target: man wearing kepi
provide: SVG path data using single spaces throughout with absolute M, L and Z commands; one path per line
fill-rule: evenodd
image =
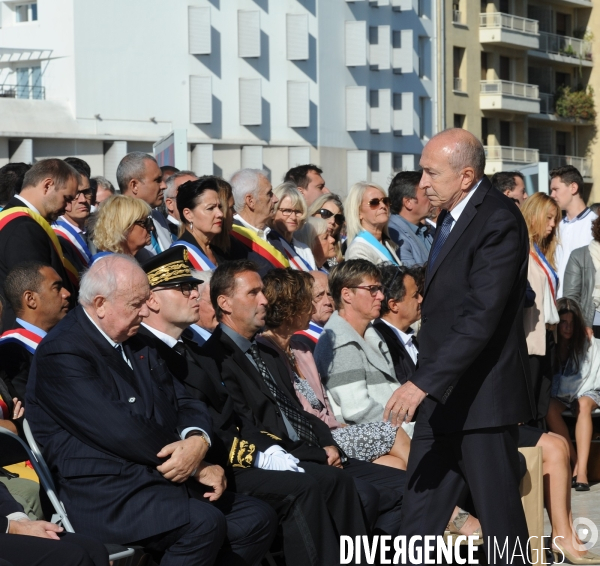
M 465 486 L 469 488 L 485 539 L 484 550 L 489 553 L 488 564 L 526 564 L 528 532 L 519 493 L 520 472 L 517 445 L 517 425 L 531 418 L 527 370 L 527 351 L 522 320 L 528 261 L 528 236 L 523 218 L 514 203 L 493 189 L 484 174 L 485 158 L 483 146 L 473 135 L 462 129 L 451 129 L 434 136 L 425 146 L 420 163 L 423 169 L 422 184 L 432 204 L 443 209 L 429 256 L 422 309 L 419 366 L 412 378 L 394 392 L 387 405 L 384 417 L 396 424 L 412 419 L 418 409 L 407 473 L 407 491 L 404 498 L 400 534 L 410 536 L 441 535 Z M 494 552 L 494 537 L 501 549 L 507 541 L 508 552 Z

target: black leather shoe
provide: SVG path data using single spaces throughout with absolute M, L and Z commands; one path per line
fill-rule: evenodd
M 575 490 L 578 491 L 590 491 L 590 487 L 588 483 L 575 482 Z
M 578 477 L 574 476 L 572 478 L 572 485 L 571 483 L 572 488 L 575 488 L 577 484 L 577 478 Z

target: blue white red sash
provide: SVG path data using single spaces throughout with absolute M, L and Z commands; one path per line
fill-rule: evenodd
M 380 256 L 384 262 L 390 262 L 396 265 L 398 265 L 397 261 L 392 255 L 385 245 L 380 242 L 369 232 L 365 230 L 363 230 L 355 237 L 354 241 L 358 240 L 372 247 L 376 252 Z
M 317 324 L 311 321 L 308 329 L 299 331 L 294 334 L 299 335 L 305 336 L 312 340 L 316 344 L 319 338 L 323 331 L 323 328 Z
M 187 242 L 180 240 L 178 240 L 169 247 L 182 246 L 187 248 L 189 261 L 194 269 L 198 271 L 207 271 L 214 270 L 217 268 L 204 253 L 197 247 Z
M 92 256 L 90 263 L 90 265 L 92 264 L 99 259 L 106 256 L 111 255 L 115 252 L 106 251 L 102 251 L 97 253 Z
M 552 268 L 544 254 L 541 251 L 538 246 L 534 242 L 535 253 L 530 250 L 530 254 L 536 262 L 541 267 L 545 274 L 547 278 L 552 294 L 554 301 L 556 301 L 559 280 L 557 272 Z
M 0 345 L 12 343 L 18 344 L 28 350 L 31 354 L 35 354 L 36 349 L 43 337 L 29 330 L 22 328 L 17 328 L 4 332 L 0 337 Z
M 70 242 L 75 249 L 79 258 L 85 267 L 89 266 L 92 259 L 92 255 L 84 239 L 76 229 L 66 221 L 59 218 L 55 223 L 52 224 L 52 228 L 56 234 Z
M 315 268 L 309 264 L 305 259 L 300 256 L 293 246 L 288 243 L 283 236 L 282 237 L 279 233 L 272 229 L 270 233 L 279 239 L 292 269 L 300 270 L 309 272 Z

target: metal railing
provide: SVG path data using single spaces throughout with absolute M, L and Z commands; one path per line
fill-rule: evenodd
M 567 165 L 571 165 L 577 168 L 583 177 L 592 177 L 592 160 L 586 157 L 582 157 L 563 155 L 541 154 L 539 155 L 540 161 L 547 162 L 549 169 L 560 167 Z
M 452 21 L 455 23 L 462 23 L 462 15 L 461 11 L 457 10 L 453 10 Z
M 480 13 L 480 28 L 493 29 L 505 29 L 533 35 L 538 35 L 539 31 L 539 24 L 537 20 L 530 19 L 503 13 L 499 12 L 493 12 L 491 13 Z
M 545 32 L 540 32 L 539 51 L 582 59 L 592 60 L 592 55 L 591 42 L 572 37 L 553 34 Z
M 546 93 L 539 93 L 540 103 L 540 114 L 555 114 L 555 95 Z
M 34 99 L 45 99 L 45 87 L 40 86 L 18 85 L 9 85 L 5 84 L 0 86 L 0 98 Z
M 480 93 L 484 95 L 493 94 L 497 94 L 510 96 L 534 100 L 538 100 L 539 96 L 539 88 L 537 85 L 499 80 L 485 80 L 480 82 Z
M 539 153 L 537 149 L 513 147 L 507 146 L 484 146 L 485 153 L 488 160 L 519 163 L 535 163 L 539 161 Z
M 463 91 L 462 86 L 462 79 L 458 77 L 454 77 L 453 82 L 453 87 L 454 91 L 464 92 Z

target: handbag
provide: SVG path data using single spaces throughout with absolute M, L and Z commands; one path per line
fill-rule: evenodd
M 590 345 L 586 353 L 585 357 L 580 364 L 579 372 L 569 375 L 559 374 L 555 376 L 555 380 L 553 386 L 552 396 L 557 398 L 565 403 L 569 404 L 588 391 L 596 390 L 600 390 L 600 340 L 592 338 Z

